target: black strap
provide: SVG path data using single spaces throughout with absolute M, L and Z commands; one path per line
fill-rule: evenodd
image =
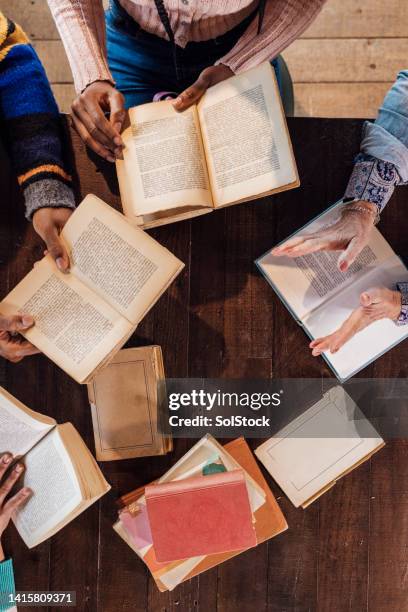
M 168 36 L 170 41 L 174 43 L 175 39 L 173 29 L 172 29 L 169 16 L 164 4 L 163 0 L 154 0 L 155 2 L 156 8 L 163 26 Z
M 266 2 L 268 0 L 261 0 L 259 1 L 258 12 L 258 27 L 257 34 L 259 35 L 261 32 L 264 19 L 265 10 Z

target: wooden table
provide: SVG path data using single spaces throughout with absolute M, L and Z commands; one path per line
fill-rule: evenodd
M 285 611 L 341 611 L 400 612 L 408 608 L 407 550 L 408 538 L 408 441 L 391 442 L 369 462 L 361 466 L 305 511 L 296 510 L 269 479 L 289 523 L 289 531 L 166 594 L 159 593 L 143 564 L 111 529 L 115 518 L 115 498 L 161 474 L 192 445 L 192 440 L 177 440 L 175 451 L 170 457 L 108 463 L 101 466 L 113 489 L 110 493 L 48 542 L 29 552 L 12 528 L 6 536 L 6 548 L 14 557 L 18 590 L 77 590 L 77 610 L 106 612 L 147 610 L 157 612 L 195 610 L 204 612 Z M 129 345 L 157 343 L 163 348 L 167 376 L 175 377 L 326 377 L 332 375 L 322 360 L 311 357 L 304 334 L 254 267 L 254 259 L 342 195 L 351 169 L 351 161 L 358 148 L 362 122 L 357 120 L 291 119 L 289 123 L 302 183 L 302 188 L 252 204 L 236 206 L 197 219 L 160 228 L 151 233 L 187 264 L 184 272 L 144 320 Z M 93 450 L 92 424 L 85 388 L 78 385 L 43 356 L 36 356 L 17 365 L 1 362 L 0 384 L 35 410 L 54 416 L 60 422 L 71 421 Z M 1 161 L 0 188 L 2 196 L 0 235 L 1 271 L 0 284 L 3 296 L 22 278 L 41 255 L 43 246 L 25 221 L 20 197 L 5 161 Z M 89 156 L 75 134 L 71 136 L 77 172 L 75 179 L 78 201 L 91 191 L 113 205 L 119 206 L 118 190 L 113 166 Z M 380 227 L 398 254 L 408 256 L 408 247 L 403 229 L 407 214 L 407 190 L 402 187 L 384 212 Z M 402 343 L 360 374 L 366 377 L 406 377 L 408 368 L 408 344 Z

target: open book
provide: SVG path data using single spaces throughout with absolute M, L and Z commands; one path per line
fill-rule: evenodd
M 369 243 L 346 273 L 340 272 L 337 267 L 338 251 L 319 252 L 296 258 L 273 256 L 270 251 L 258 259 L 256 263 L 263 274 L 295 318 L 302 326 L 312 340 L 336 331 L 360 303 L 359 299 L 362 292 L 377 286 L 384 286 L 394 290 L 397 281 L 408 281 L 408 270 L 378 230 L 373 228 Z M 388 350 L 408 336 L 408 326 L 397 326 L 389 318 L 377 321 L 358 333 L 336 353 L 325 352 L 323 356 L 340 381 L 344 381 L 357 373 Z M 339 218 L 341 203 L 338 203 L 293 235 L 308 234 L 333 223 Z
M 181 113 L 177 112 L 170 101 L 151 103 L 132 108 L 129 112 L 131 125 L 123 134 L 125 145 L 124 160 L 116 162 L 122 203 L 125 214 L 144 228 L 156 226 L 206 213 L 222 207 L 258 198 L 299 186 L 299 179 L 273 68 L 268 62 L 235 76 L 208 89 L 198 104 Z
M 256 449 L 255 454 L 296 507 L 306 507 L 333 486 L 337 480 L 354 469 L 369 458 L 384 445 L 384 441 L 342 387 L 337 386 L 326 393 L 321 400 Z
M 93 195 L 88 195 L 66 223 L 61 235 L 70 256 L 71 265 L 70 274 L 61 273 L 50 255 L 45 256 L 0 304 L 1 313 L 11 315 L 18 312 L 33 315 L 36 324 L 24 334 L 26 338 L 77 381 L 81 383 L 87 382 L 123 345 L 132 334 L 145 315 L 180 272 L 184 264 L 147 234 L 127 221 L 125 217 Z
M 24 485 L 33 489 L 33 495 L 23 507 L 14 516 L 15 526 L 28 547 L 33 547 L 56 533 L 107 492 L 111 487 L 105 480 L 95 460 L 75 428 L 69 423 L 58 425 L 54 419 L 40 414 L 30 409 L 0 387 L 0 453 L 9 452 L 16 457 L 22 457 L 26 467 L 23 479 Z
M 164 434 L 165 418 L 168 411 L 164 385 L 164 369 L 161 348 L 157 346 L 149 346 L 121 350 L 114 356 L 109 365 L 96 375 L 88 385 L 88 394 L 91 407 L 95 441 L 96 455 L 97 461 L 108 461 L 164 454 L 171 451 L 173 447 L 171 433 Z

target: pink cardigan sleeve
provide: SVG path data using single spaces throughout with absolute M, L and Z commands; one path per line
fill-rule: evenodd
M 54 18 L 66 51 L 73 75 L 76 92 L 82 92 L 88 84 L 98 80 L 108 80 L 114 83 L 108 67 L 106 56 L 105 24 L 102 0 L 47 0 Z
M 223 64 L 229 66 L 234 73 L 241 72 L 258 65 L 264 61 L 273 59 L 278 55 L 291 43 L 303 33 L 315 18 L 327 0 L 270 0 L 266 5 L 261 34 L 257 35 L 258 19 L 254 20 L 231 51 L 217 61 L 216 64 Z

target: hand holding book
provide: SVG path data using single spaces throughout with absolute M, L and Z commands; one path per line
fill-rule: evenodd
M 401 293 L 384 287 L 377 287 L 361 293 L 360 298 L 360 304 L 351 314 L 337 330 L 330 334 L 312 341 L 309 346 L 312 350 L 312 356 L 320 356 L 322 352 L 329 350 L 332 354 L 336 352 L 357 333 L 361 331 L 376 321 L 383 319 L 390 319 L 394 321 L 398 319 L 401 309 Z
M 377 207 L 372 203 L 358 201 L 343 207 L 340 218 L 330 225 L 319 229 L 314 232 L 293 237 L 287 241 L 273 249 L 272 254 L 276 256 L 298 257 L 321 251 L 329 251 L 338 250 L 342 251 L 338 259 L 338 267 L 341 272 L 346 272 L 369 242 L 371 233 L 377 214 Z
M 22 463 L 13 464 L 13 456 L 9 453 L 4 453 L 0 459 L 0 483 L 1 487 L 0 500 L 0 563 L 5 559 L 1 541 L 2 536 L 9 524 L 13 514 L 19 508 L 26 502 L 32 493 L 30 489 L 26 487 L 22 488 L 16 493 L 10 496 L 12 490 L 20 478 L 24 471 L 24 467 Z

